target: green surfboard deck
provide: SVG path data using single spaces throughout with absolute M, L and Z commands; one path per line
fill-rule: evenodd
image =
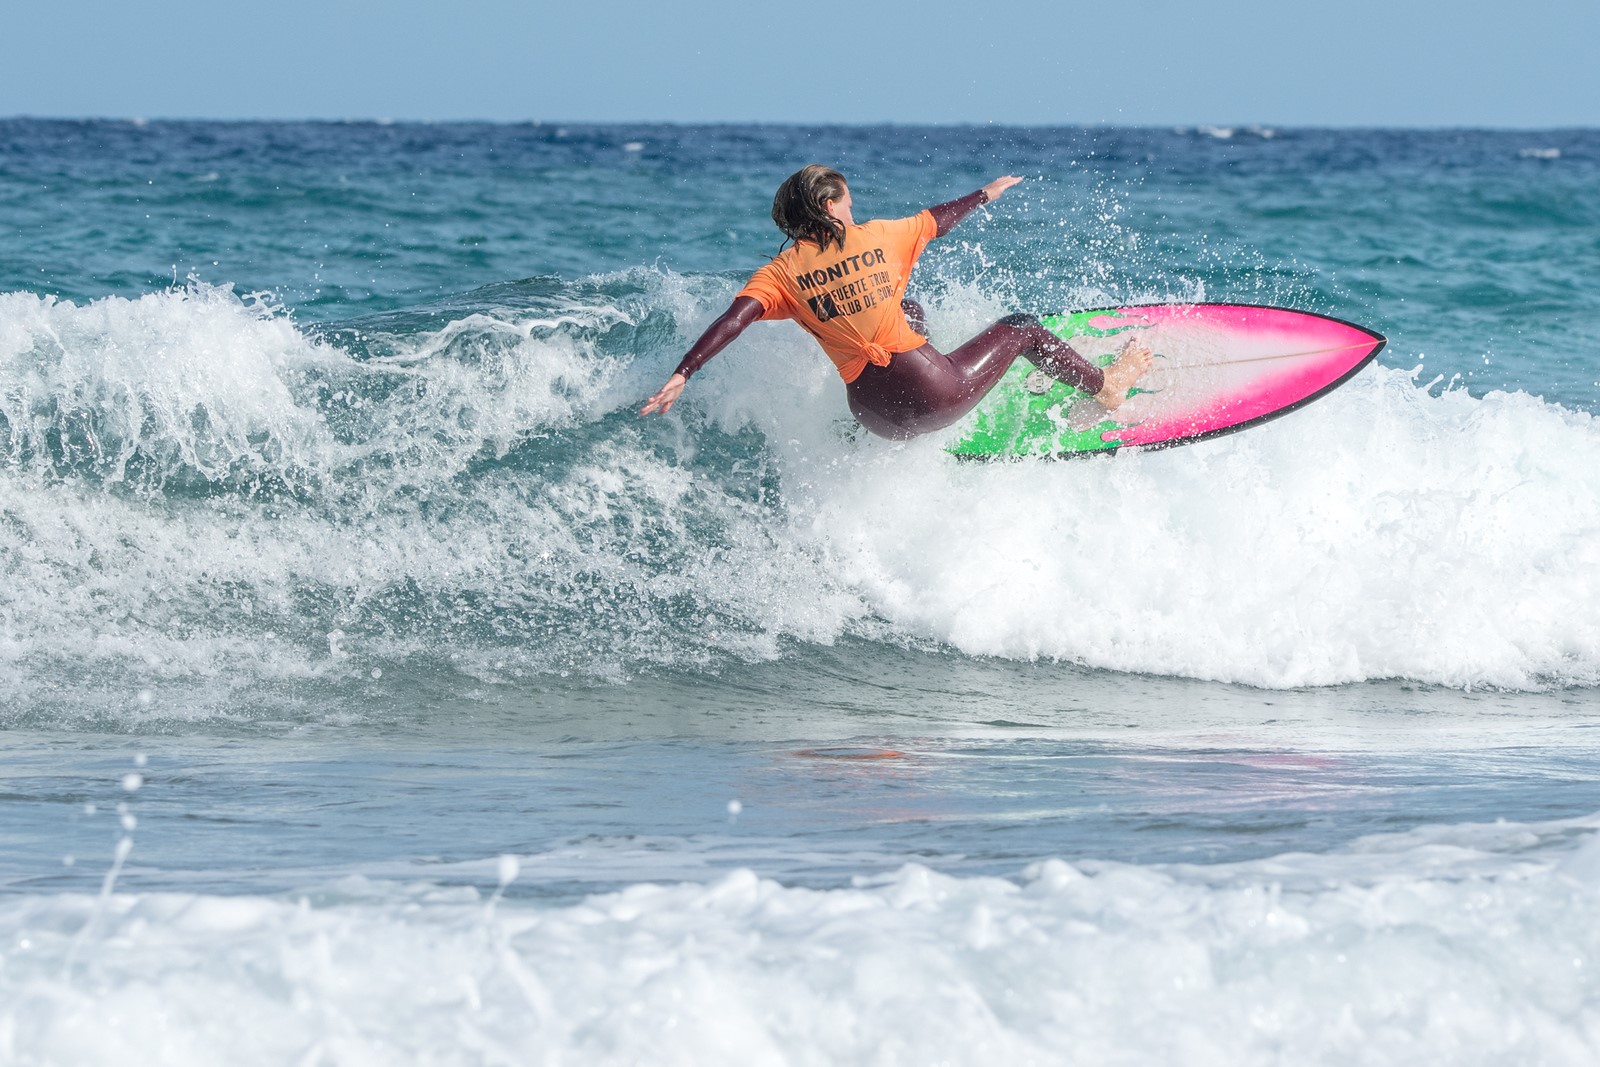
M 1033 367 L 1025 360 L 1019 358 L 965 421 L 965 434 L 946 449 L 957 456 L 980 458 L 1069 455 L 1114 452 L 1121 444 L 1103 439 L 1103 435 L 1120 425 L 1109 417 L 1089 427 L 1070 427 L 1065 417 L 1075 401 L 1087 395 L 1069 385 L 1052 381 L 1050 390 L 1036 395 L 1023 386 Z M 1076 337 L 1109 337 L 1138 327 L 1131 326 L 1107 329 L 1090 327 L 1091 320 L 1120 315 L 1116 310 L 1096 309 L 1055 316 L 1043 316 L 1040 323 L 1067 342 Z M 1097 362 L 1103 366 L 1114 361 L 1114 355 L 1103 356 Z

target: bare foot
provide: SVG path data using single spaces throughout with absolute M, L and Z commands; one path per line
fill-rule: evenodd
M 1153 360 L 1153 351 L 1138 340 L 1130 338 L 1121 349 L 1116 360 L 1103 371 L 1103 387 L 1095 396 L 1095 400 L 1107 410 L 1114 410 L 1126 400 L 1128 391 L 1149 369 Z

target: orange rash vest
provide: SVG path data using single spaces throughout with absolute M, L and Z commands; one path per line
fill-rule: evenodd
M 901 307 L 912 267 L 938 229 L 933 214 L 925 210 L 914 216 L 892 220 L 874 220 L 845 229 L 844 248 L 834 244 L 824 251 L 810 241 L 799 241 L 756 272 L 737 296 L 754 298 L 763 308 L 762 320 L 793 318 L 820 343 L 846 383 L 856 380 L 868 362 L 886 367 L 892 355 L 921 347 L 927 339 L 910 329 Z

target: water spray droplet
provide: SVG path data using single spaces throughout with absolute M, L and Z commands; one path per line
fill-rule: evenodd
M 124 791 L 131 793 L 137 791 L 143 784 L 144 780 L 141 774 L 134 772 L 130 772 L 123 775 L 121 779 L 121 785 Z

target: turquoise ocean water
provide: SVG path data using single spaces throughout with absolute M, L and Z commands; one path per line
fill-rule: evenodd
M 1600 251 L 1600 132 L 9 122 L 0 138 L 0 1063 L 1345 1063 L 1594 1063 L 1600 1048 Z M 669 419 L 632 414 L 779 239 L 766 214 L 777 182 L 813 159 L 845 170 L 861 217 L 905 215 L 1009 172 L 1029 180 L 930 248 L 913 282 L 936 343 L 952 347 L 1001 314 L 1169 299 L 1285 304 L 1358 321 L 1391 338 L 1378 363 L 1328 398 L 1264 428 L 1178 450 L 1073 463 L 957 464 L 935 439 L 889 444 L 853 432 L 832 366 L 792 324 L 759 324 L 700 375 Z

